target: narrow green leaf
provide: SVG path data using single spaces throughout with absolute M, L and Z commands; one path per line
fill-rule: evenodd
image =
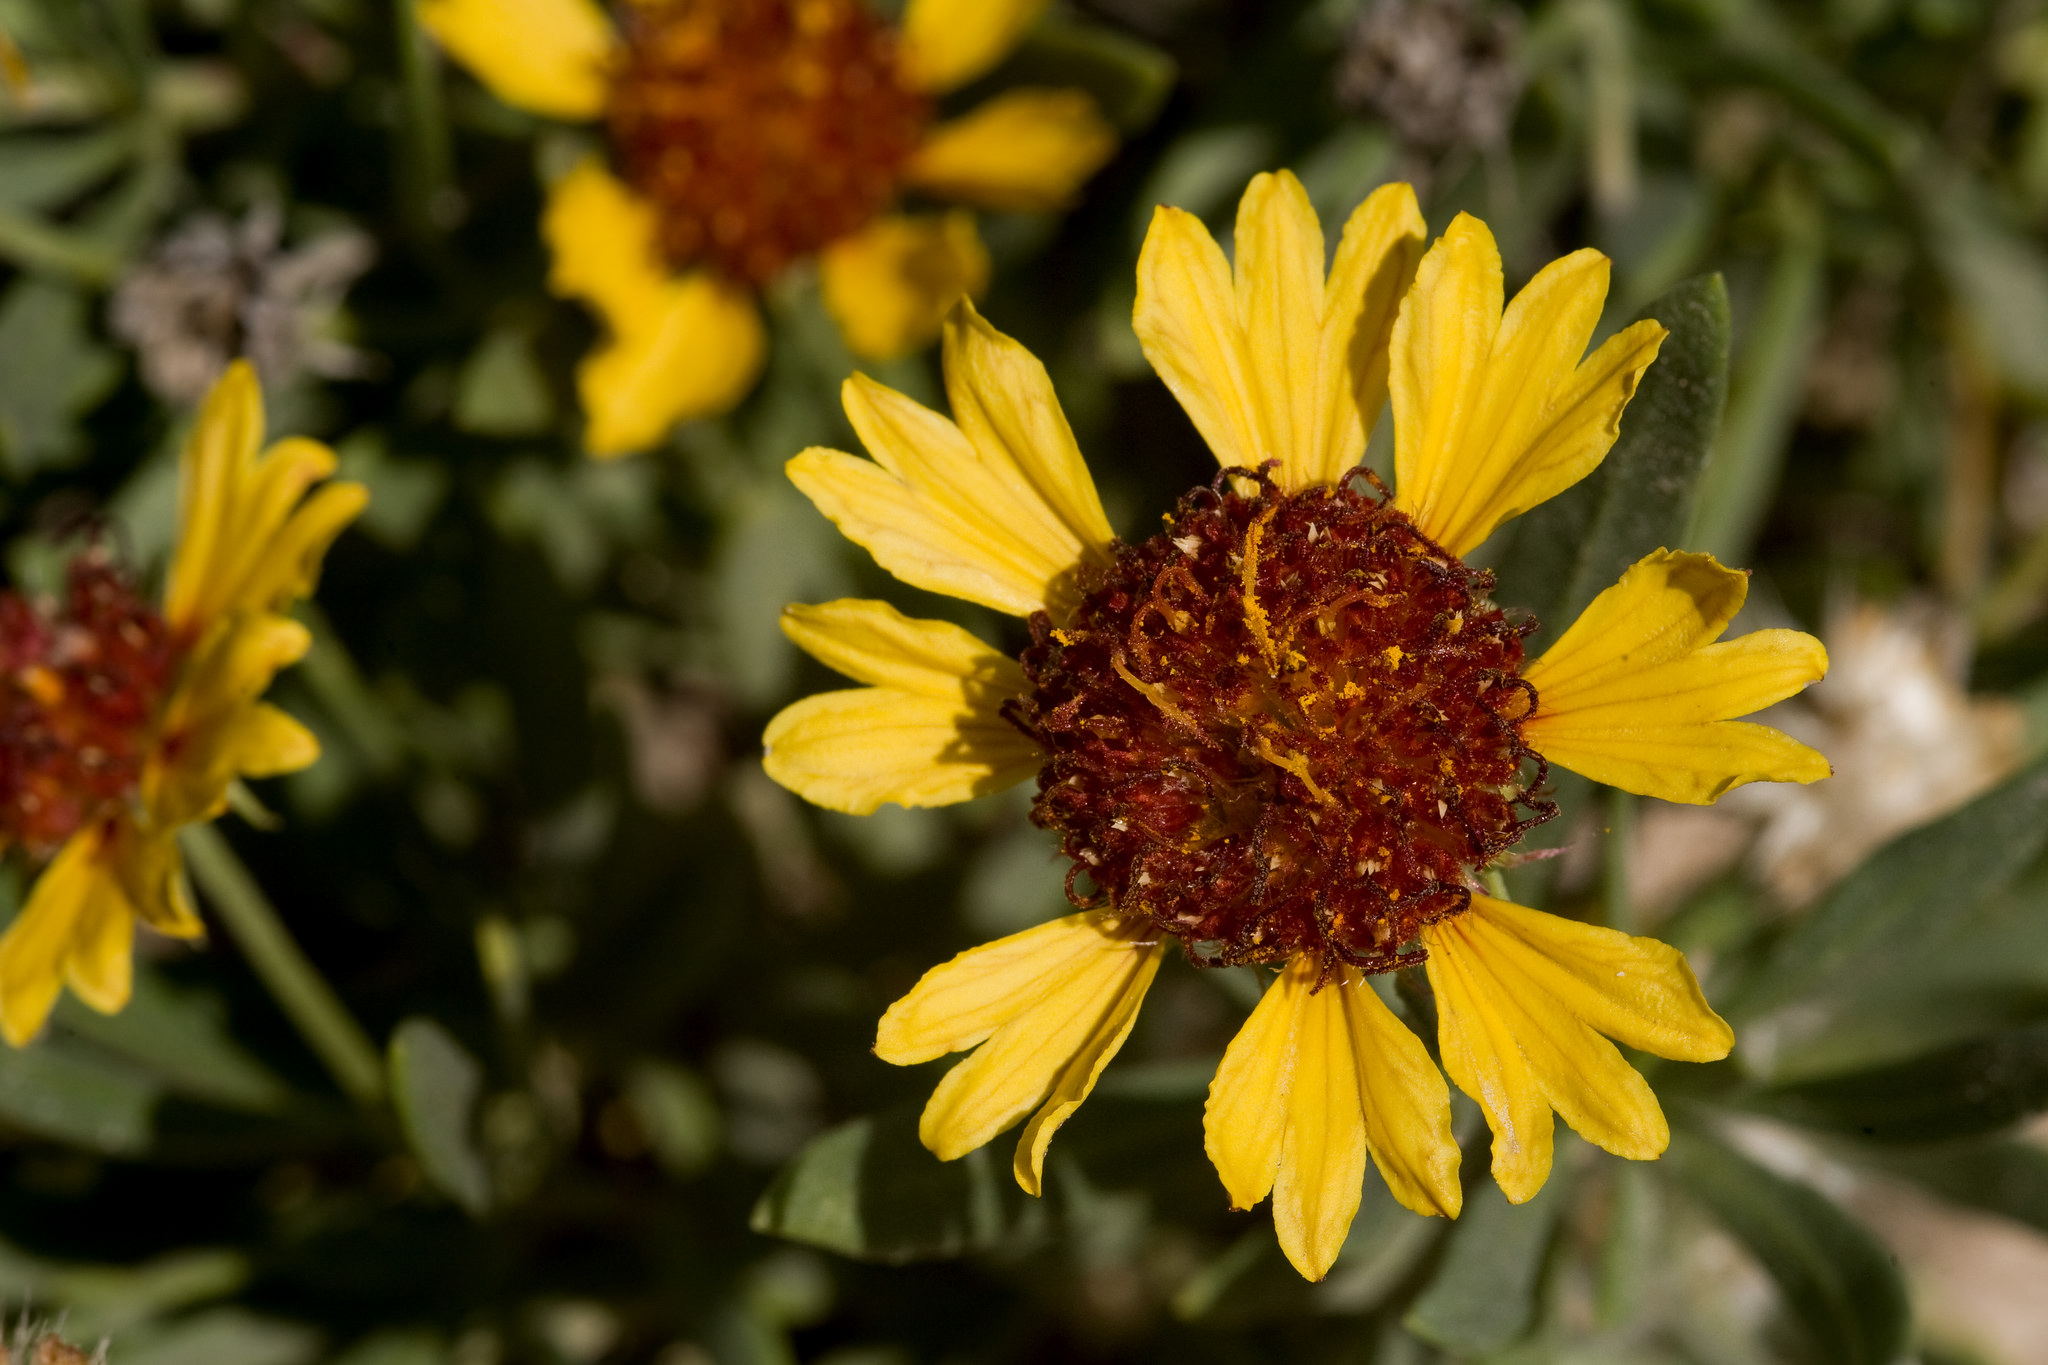
M 137 963 L 131 1002 L 117 1014 L 102 1015 L 68 996 L 58 1005 L 54 1023 L 61 1032 L 76 1035 L 133 1063 L 181 1095 L 251 1112 L 274 1113 L 290 1099 L 290 1088 L 231 1037 L 226 1026 L 225 1009 L 211 992 L 173 987 L 146 963 Z
M 1677 546 L 1692 511 L 1695 489 L 1721 419 L 1727 388 L 1730 319 L 1727 290 L 1719 274 L 1687 279 L 1644 308 L 1638 317 L 1656 319 L 1671 332 L 1624 413 L 1620 436 L 1602 464 L 1580 484 L 1514 522 L 1500 562 L 1501 600 L 1533 610 L 1543 628 L 1526 643 L 1533 657 L 1630 565 L 1659 548 Z
M 97 403 L 120 377 L 120 365 L 112 354 L 92 341 L 88 329 L 86 296 L 79 290 L 32 276 L 17 281 L 0 302 L 0 353 L 12 358 L 0 371 L 0 467 L 17 479 L 42 468 L 66 463 L 80 452 L 83 438 L 76 425 L 78 417 Z
M 1870 1234 L 1815 1190 L 1770 1172 L 1696 1129 L 1677 1130 L 1664 1160 L 1687 1192 L 1725 1225 L 1778 1283 L 1788 1309 L 1807 1335 L 1812 1354 L 1829 1365 L 1889 1365 L 1905 1348 L 1909 1314 L 1905 1288 L 1889 1253 Z
M 918 1109 L 901 1108 L 849 1121 L 814 1138 L 784 1167 L 754 1207 L 749 1225 L 757 1232 L 787 1238 L 857 1258 L 892 1263 L 957 1256 L 993 1248 L 1019 1231 L 1024 1197 L 985 1147 L 951 1163 L 942 1163 L 917 1141 Z
M 1955 1203 L 1997 1214 L 2048 1233 L 2048 1151 L 2023 1140 L 1995 1140 L 1941 1145 L 1926 1148 L 1866 1149 L 1859 1155 Z
M 482 1067 L 438 1022 L 417 1016 L 404 1020 L 393 1033 L 389 1045 L 391 1091 L 403 1131 L 428 1181 L 473 1215 L 481 1214 L 490 1203 L 489 1176 L 474 1139 L 475 1110 L 482 1083 Z
M 19 211 L 39 211 L 62 205 L 110 174 L 135 151 L 135 137 L 130 127 L 117 125 L 89 133 L 47 135 L 21 134 L 0 140 L 0 206 Z
M 1061 21 L 1056 18 L 1039 23 L 1002 68 L 998 78 L 1008 83 L 1082 89 L 1091 95 L 1112 123 L 1124 134 L 1139 132 L 1149 125 L 1172 90 L 1178 75 L 1177 63 L 1165 52 L 1136 38 L 1099 25 Z
M 1770 948 L 1735 999 L 1723 1007 L 1737 1022 L 1742 1060 L 1751 1071 L 1778 1083 L 1841 1070 L 1869 1057 L 1839 1043 L 1834 1034 L 1860 1015 L 1887 1009 L 1900 984 L 1925 964 L 1930 948 L 1978 912 L 1985 901 L 2012 882 L 2048 845 L 2048 762 L 2037 764 L 1947 817 L 1903 835 L 1873 855 Z
M 1522 1205 L 1511 1205 L 1493 1181 L 1484 1178 L 1469 1192 L 1462 1215 L 1452 1227 L 1440 1265 L 1403 1321 L 1405 1327 L 1419 1337 L 1455 1353 L 1474 1354 L 1501 1350 L 1525 1336 L 1536 1317 L 1536 1292 L 1545 1257 L 1567 1198 L 1570 1180 L 1564 1159 L 1569 1142 L 1561 1142 L 1551 1177 L 1534 1198 Z
M 2048 1024 L 2035 1024 L 1940 1050 L 1899 1064 L 1767 1090 L 1754 1097 L 1755 1106 L 1799 1123 L 1836 1130 L 1886 1142 L 1926 1142 L 1991 1133 L 2048 1106 Z
M 104 1060 L 58 1039 L 46 1039 L 26 1049 L 0 1048 L 0 1121 L 36 1134 L 111 1155 L 137 1155 L 147 1150 L 153 1139 L 153 1111 L 164 1090 L 160 1082 L 110 1059 Z

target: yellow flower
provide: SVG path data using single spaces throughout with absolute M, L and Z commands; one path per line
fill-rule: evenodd
M 318 742 L 300 723 L 260 699 L 277 671 L 303 657 L 311 637 L 283 612 L 312 591 L 326 549 L 367 502 L 360 484 L 333 482 L 312 488 L 335 470 L 334 454 L 312 440 L 286 439 L 263 451 L 262 397 L 250 366 L 237 362 L 208 397 L 182 455 L 179 539 L 161 612 L 150 609 L 95 555 L 74 566 L 69 614 L 61 623 L 39 623 L 17 597 L 3 609 L 23 612 L 6 660 L 0 744 L 16 782 L 0 793 L 0 835 L 55 854 L 0 942 L 0 1033 L 17 1048 L 36 1035 L 66 984 L 94 1009 L 112 1013 L 128 1002 L 136 920 L 177 938 L 204 931 L 189 898 L 175 837 L 179 828 L 221 815 L 234 780 L 299 770 L 318 758 Z M 19 785 L 24 759 L 40 766 L 41 783 Z M 36 642 L 59 633 L 64 642 L 43 652 Z
M 1160 208 L 1140 258 L 1135 327 L 1148 357 L 1230 474 L 1184 498 L 1160 534 L 1136 545 L 1115 540 L 1042 366 L 961 303 L 943 336 L 951 421 L 857 375 L 844 387 L 848 416 L 874 459 L 812 449 L 790 461 L 790 476 L 842 530 L 903 581 L 1029 618 L 1032 644 L 1013 662 L 955 626 L 909 620 L 877 601 L 789 607 L 784 628 L 808 652 L 867 686 L 799 700 L 767 727 L 767 772 L 813 802 L 850 812 L 964 800 L 1039 774 L 1033 820 L 1060 833 L 1080 913 L 966 952 L 929 973 L 882 1018 L 876 1053 L 901 1065 L 974 1048 L 939 1084 L 920 1131 L 941 1158 L 957 1157 L 1034 1111 L 1014 1160 L 1019 1184 L 1036 1194 L 1046 1144 L 1122 1043 L 1170 938 L 1198 965 L 1270 964 L 1278 974 L 1222 1059 L 1208 1098 L 1205 1145 L 1234 1207 L 1272 1196 L 1281 1247 L 1306 1277 L 1326 1273 L 1354 1218 L 1368 1160 L 1408 1208 L 1455 1217 L 1463 1201 L 1445 1077 L 1369 978 L 1424 963 L 1437 1003 L 1443 1069 L 1483 1107 L 1494 1134 L 1494 1175 L 1513 1201 L 1533 1196 L 1549 1172 L 1553 1112 L 1607 1151 L 1648 1160 L 1669 1141 L 1657 1099 L 1609 1040 L 1688 1061 L 1724 1057 L 1733 1040 L 1675 949 L 1484 896 L 1476 874 L 1556 808 L 1540 796 L 1546 761 L 1643 795 L 1701 804 L 1752 780 L 1811 782 L 1830 773 L 1820 754 L 1742 717 L 1823 676 L 1826 654 L 1812 637 L 1782 629 L 1716 642 L 1743 601 L 1747 578 L 1706 556 L 1658 550 L 1627 570 L 1539 660 L 1523 661 L 1520 623 L 1489 601 L 1492 577 L 1461 562 L 1500 523 L 1561 492 L 1599 465 L 1665 329 L 1637 322 L 1582 358 L 1606 294 L 1608 262 L 1590 250 L 1551 263 L 1504 309 L 1501 261 L 1485 226 L 1461 215 L 1429 251 L 1410 188 L 1384 186 L 1351 216 L 1325 278 L 1323 236 L 1303 188 L 1286 172 L 1254 178 L 1238 209 L 1235 268 L 1191 215 Z M 1379 497 L 1356 488 L 1368 428 L 1391 395 L 1399 491 Z
M 954 301 L 984 288 L 989 261 L 969 212 L 903 214 L 891 207 L 905 189 L 983 208 L 1060 208 L 1115 149 L 1114 132 L 1085 93 L 1064 89 L 1014 88 L 949 121 L 932 124 L 933 102 L 997 66 L 1044 7 L 1044 0 L 910 0 L 894 29 L 858 0 L 624 0 L 615 23 L 593 0 L 417 0 L 420 22 L 505 102 L 550 118 L 606 123 L 611 168 L 589 159 L 551 188 L 542 228 L 554 256 L 550 288 L 590 304 L 610 334 L 577 374 L 592 455 L 615 456 L 653 445 L 675 422 L 728 411 L 755 383 L 766 345 L 752 293 L 796 260 L 816 257 L 824 301 L 854 352 L 878 360 L 928 345 Z

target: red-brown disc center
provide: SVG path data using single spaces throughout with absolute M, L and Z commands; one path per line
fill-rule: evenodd
M 37 857 L 51 853 L 82 825 L 104 815 L 135 793 L 147 738 L 179 653 L 164 620 L 102 555 L 92 551 L 73 563 L 64 600 L 53 612 L 42 612 L 16 592 L 0 593 L 0 844 L 19 842 Z
M 1034 690 L 1011 714 L 1046 752 L 1033 819 L 1059 832 L 1076 872 L 1124 912 L 1144 914 L 1213 963 L 1272 962 L 1305 951 L 1377 972 L 1418 960 L 1402 949 L 1422 927 L 1468 906 L 1470 874 L 1552 811 L 1532 795 L 1543 769 L 1519 737 L 1534 694 L 1518 677 L 1525 631 L 1485 598 L 1492 583 L 1421 534 L 1399 510 L 1344 486 L 1288 494 L 1197 491 L 1183 500 L 1164 532 L 1137 546 L 1119 545 L 1111 568 L 1093 571 L 1074 621 L 1060 629 L 1041 613 L 1022 663 Z
M 900 78 L 895 33 L 860 0 L 669 0 L 625 7 L 623 53 L 611 81 L 606 116 L 620 172 L 658 210 L 660 250 L 676 268 L 707 261 L 738 281 L 763 284 L 790 262 L 864 226 L 888 206 L 929 118 L 929 102 Z

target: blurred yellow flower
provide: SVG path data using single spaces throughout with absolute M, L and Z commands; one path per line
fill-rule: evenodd
M 625 0 L 615 22 L 591 0 L 417 0 L 420 22 L 506 103 L 552 118 L 606 123 L 611 165 L 588 160 L 551 188 L 542 228 L 553 254 L 552 290 L 588 302 L 610 334 L 577 375 L 591 454 L 610 457 L 651 446 L 676 422 L 727 411 L 749 391 L 765 359 L 765 336 L 752 294 L 795 260 L 817 258 L 824 300 L 854 351 L 871 359 L 906 354 L 931 342 L 948 307 L 985 286 L 989 259 L 968 213 L 903 214 L 892 207 L 903 190 L 1002 210 L 1059 208 L 1115 149 L 1115 135 L 1088 95 L 1069 89 L 1012 88 L 953 120 L 933 124 L 933 101 L 991 70 L 1014 46 L 1045 0 L 910 0 L 894 27 L 857 0 Z
M 938 1085 L 920 1126 L 925 1144 L 950 1160 L 1032 1114 L 1015 1154 L 1016 1179 L 1037 1194 L 1046 1145 L 1123 1043 L 1170 938 L 1198 965 L 1267 964 L 1279 972 L 1224 1056 L 1209 1094 L 1206 1148 L 1235 1207 L 1272 1195 L 1280 1245 L 1308 1278 L 1328 1271 L 1355 1216 L 1369 1159 L 1408 1208 L 1455 1217 L 1463 1202 L 1445 1078 L 1369 978 L 1424 963 L 1436 998 L 1443 1069 L 1483 1107 L 1494 1134 L 1493 1173 L 1512 1201 L 1530 1199 L 1550 1170 L 1553 1111 L 1604 1149 L 1638 1160 L 1660 1155 L 1669 1133 L 1654 1094 L 1608 1039 L 1679 1060 L 1724 1057 L 1733 1040 L 1675 949 L 1485 896 L 1477 873 L 1555 809 L 1539 796 L 1548 761 L 1637 793 L 1701 804 L 1752 780 L 1814 781 L 1830 773 L 1821 755 L 1770 729 L 1734 721 L 1822 677 L 1826 654 L 1811 636 L 1777 629 L 1716 643 L 1745 597 L 1746 577 L 1705 556 L 1660 550 L 1630 567 L 1539 660 L 1523 662 L 1526 633 L 1487 598 L 1493 580 L 1460 560 L 1501 524 L 1586 477 L 1617 439 L 1620 415 L 1666 334 L 1654 321 L 1631 325 L 1582 358 L 1607 293 L 1608 261 L 1589 249 L 1551 263 L 1504 309 L 1500 256 L 1485 225 L 1462 214 L 1429 251 L 1410 187 L 1384 186 L 1351 215 L 1326 275 L 1323 233 L 1300 183 L 1285 172 L 1253 179 L 1238 209 L 1235 267 L 1190 214 L 1160 208 L 1140 257 L 1135 326 L 1147 355 L 1229 474 L 1185 497 L 1160 534 L 1136 545 L 1116 540 L 1042 365 L 961 303 L 946 324 L 943 355 L 951 421 L 856 374 L 845 386 L 846 411 L 874 459 L 812 449 L 790 461 L 790 477 L 842 530 L 903 581 L 1029 618 L 1032 645 L 1012 661 L 960 629 L 864 600 L 788 608 L 784 627 L 800 647 L 867 686 L 799 700 L 767 727 L 767 772 L 813 802 L 849 812 L 960 801 L 1039 775 L 1034 821 L 1060 833 L 1079 913 L 972 950 L 931 971 L 882 1017 L 875 1051 L 898 1065 L 973 1049 Z M 1374 497 L 1353 487 L 1370 425 L 1391 395 L 1398 491 Z
M 135 921 L 180 938 L 203 932 L 187 891 L 176 839 L 178 828 L 221 815 L 234 780 L 297 771 L 318 758 L 318 742 L 300 723 L 260 699 L 277 671 L 303 657 L 311 637 L 284 612 L 313 589 L 327 547 L 367 503 L 361 485 L 334 481 L 314 490 L 336 468 L 333 452 L 309 439 L 286 439 L 261 452 L 264 421 L 258 384 L 248 364 L 237 362 L 209 394 L 182 455 L 179 538 L 161 611 L 150 609 L 96 552 L 74 564 L 67 610 L 48 620 L 16 596 L 0 604 L 0 690 L 0 838 L 23 843 L 34 856 L 56 851 L 0 942 L 0 1034 L 19 1048 L 38 1032 L 65 984 L 102 1013 L 118 1011 L 130 996 Z

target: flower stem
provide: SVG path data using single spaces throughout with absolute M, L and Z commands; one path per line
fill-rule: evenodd
M 365 1109 L 379 1106 L 384 1098 L 384 1071 L 378 1050 L 285 929 L 272 905 L 227 841 L 211 823 L 203 823 L 184 828 L 179 839 L 193 874 L 219 919 L 276 1001 L 346 1094 Z

